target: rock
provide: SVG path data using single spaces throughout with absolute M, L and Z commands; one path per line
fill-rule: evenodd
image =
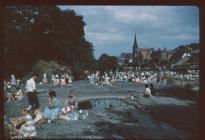
M 199 87 L 197 86 L 196 86 L 191 89 L 194 91 L 199 91 Z
M 138 138 L 161 139 L 172 138 L 170 139 L 185 138 L 190 138 L 197 132 L 198 124 L 198 118 L 197 101 L 194 105 L 192 102 L 184 100 L 178 100 L 174 98 L 170 97 L 158 97 L 146 99 L 142 98 L 137 92 L 133 94 L 134 98 L 133 102 L 129 97 L 126 101 L 122 100 L 112 101 L 112 110 L 99 109 L 91 110 L 90 111 L 91 107 L 87 108 L 89 113 L 85 120 L 74 121 L 56 120 L 55 119 L 55 123 L 51 123 L 39 124 L 36 125 L 38 138 L 57 138 L 82 139 L 86 138 L 99 139 L 126 139 L 132 137 L 133 139 Z M 79 99 L 84 99 L 88 97 L 98 97 L 102 98 L 102 96 L 108 97 L 109 96 L 126 96 L 123 94 L 117 94 L 113 95 L 113 88 L 102 87 L 93 85 L 85 86 L 89 81 L 74 81 L 73 86 Z M 17 103 L 4 103 L 4 109 L 8 111 L 4 113 L 9 117 L 21 117 L 21 108 L 28 105 L 27 96 L 20 102 L 20 106 L 17 106 Z M 40 108 L 43 112 L 48 103 L 48 93 L 51 87 L 45 85 L 41 86 L 37 85 L 37 90 L 41 93 L 37 95 L 39 96 Z M 59 88 L 55 87 L 51 89 L 56 90 L 57 97 L 63 102 L 67 97 L 68 87 L 64 88 Z M 128 90 L 131 85 L 132 87 L 131 83 L 119 83 L 127 87 Z M 110 102 L 108 102 L 106 107 L 110 107 Z M 175 130 L 175 125 L 181 128 Z M 140 88 L 136 86 L 136 91 L 140 90 Z M 137 108 L 133 110 L 130 106 Z M 166 122 L 166 125 L 161 123 L 159 122 Z M 89 130 L 88 133 L 84 133 L 86 130 Z M 83 109 L 82 113 L 86 114 Z M 181 129 L 186 132 L 182 133 Z M 100 104 L 103 106 L 105 104 Z M 116 91 L 119 89 L 115 89 Z
M 106 113 L 105 113 L 98 111 L 95 113 L 97 115 L 95 116 L 106 117 Z
M 112 137 L 115 139 L 123 139 L 125 138 L 121 136 L 116 134 L 112 134 Z

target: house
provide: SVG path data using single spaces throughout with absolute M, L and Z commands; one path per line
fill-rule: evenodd
M 126 63 L 124 62 L 129 62 L 132 58 L 132 53 L 121 53 L 119 57 L 117 57 L 118 61 L 119 66 L 120 65 L 124 65 Z

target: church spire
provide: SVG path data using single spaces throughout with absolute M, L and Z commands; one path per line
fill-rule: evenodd
M 134 43 L 133 48 L 138 48 L 136 36 L 136 32 L 135 34 Z
M 138 54 L 138 48 L 136 36 L 136 34 L 135 32 L 134 42 L 132 56 L 133 60 L 133 64 L 136 64 L 136 58 Z

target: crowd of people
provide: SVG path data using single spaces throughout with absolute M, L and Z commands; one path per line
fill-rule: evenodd
M 99 85 L 99 84 L 104 85 L 111 85 L 111 86 L 117 81 L 123 81 L 128 82 L 128 81 L 137 83 L 146 84 L 156 83 L 160 83 L 164 85 L 168 84 L 167 83 L 167 72 L 148 72 L 150 71 L 136 72 L 129 71 L 127 72 L 114 72 L 116 73 L 110 72 L 109 74 L 105 72 L 103 74 L 99 74 L 99 71 L 96 71 L 96 72 L 89 75 L 88 78 L 90 82 L 90 84 Z
M 133 82 L 137 84 L 144 84 L 145 86 L 145 91 L 143 96 L 145 97 L 149 97 L 153 95 L 155 96 L 155 90 L 154 85 L 158 85 L 165 86 L 168 84 L 168 78 L 171 77 L 174 79 L 182 81 L 191 81 L 193 85 L 194 85 L 198 84 L 195 82 L 199 81 L 199 70 L 194 70 L 188 69 L 186 73 L 179 73 L 171 71 L 165 70 L 157 71 L 125 71 L 117 71 L 113 73 L 112 71 L 108 73 L 106 72 L 102 73 L 98 71 L 95 72 L 88 75 L 88 78 L 91 85 L 104 85 L 113 86 L 116 81 Z
M 16 80 L 15 74 L 14 76 L 13 73 L 8 81 L 4 81 L 4 91 L 8 91 L 6 92 L 4 92 L 4 97 L 6 98 L 4 98 L 6 102 L 12 102 L 21 101 L 23 97 L 23 93 L 21 89 L 22 85 L 19 79 Z
M 23 137 L 25 138 L 30 137 L 34 137 L 37 135 L 35 125 L 41 123 L 53 123 L 56 119 L 63 120 L 72 120 L 85 119 L 88 114 L 85 110 L 80 110 L 78 107 L 78 99 L 73 89 L 68 91 L 68 95 L 66 101 L 61 101 L 54 90 L 50 90 L 48 93 L 48 103 L 43 112 L 41 112 L 39 101 L 38 93 L 36 87 L 36 81 L 37 77 L 34 73 L 26 82 L 25 88 L 26 90 L 24 94 L 22 91 L 22 85 L 20 79 L 16 80 L 16 76 L 12 74 L 9 80 L 4 82 L 4 87 L 7 92 L 5 97 L 7 102 L 12 102 L 21 101 L 26 94 L 28 101 L 28 106 L 22 109 L 22 117 L 14 118 L 8 118 L 5 114 L 4 119 L 4 124 L 10 131 L 10 138 L 16 138 Z M 168 76 L 171 76 L 176 79 L 187 80 L 197 80 L 200 71 L 188 70 L 187 73 L 182 74 L 170 71 L 160 71 L 156 72 L 152 71 L 135 71 L 107 72 L 101 72 L 97 71 L 87 76 L 91 85 L 113 86 L 116 81 L 125 82 L 133 82 L 137 84 L 145 84 L 145 89 L 142 97 L 147 97 L 156 96 L 155 91 L 154 84 L 166 86 L 167 84 Z M 48 74 L 44 73 L 41 80 L 40 85 L 46 84 L 50 84 L 52 86 L 63 86 L 72 84 L 72 77 L 66 73 L 62 74 L 51 74 L 49 81 Z
M 53 123 L 56 119 L 63 120 L 75 120 L 84 119 L 86 118 L 88 114 L 86 110 L 78 110 L 78 100 L 76 95 L 75 94 L 74 90 L 71 90 L 68 94 L 68 98 L 64 100 L 66 101 L 61 102 L 59 98 L 58 100 L 56 93 L 52 90 L 47 94 L 49 94 L 48 103 L 44 110 L 44 112 L 41 112 L 40 106 L 35 104 L 36 102 L 38 105 L 38 97 L 34 92 L 32 93 L 31 91 L 27 92 L 29 99 L 29 94 L 35 94 L 36 98 L 34 98 L 35 102 L 29 102 L 29 107 L 25 108 L 22 109 L 22 115 L 21 117 L 13 118 L 7 118 L 6 114 L 5 116 L 4 114 L 4 124 L 10 131 L 10 137 L 13 138 L 29 138 L 36 137 L 37 135 L 36 131 L 36 127 L 35 125 L 42 123 Z M 28 87 L 32 85 L 27 85 Z
M 48 75 L 45 73 L 43 75 L 42 81 L 40 82 L 41 86 L 42 84 L 46 84 L 50 83 L 51 85 L 54 86 L 65 86 L 67 85 L 72 86 L 72 76 L 67 73 L 56 74 L 52 74 Z M 49 76 L 51 80 L 49 81 L 51 82 L 49 82 L 48 78 Z
M 114 72 L 106 73 L 107 72 L 101 73 L 98 71 L 89 75 L 88 78 L 90 82 L 90 84 L 99 85 L 99 84 L 104 85 L 112 85 L 117 81 L 123 81 L 128 82 L 128 81 L 137 83 L 146 84 L 157 84 L 166 86 L 167 84 L 168 77 L 172 77 L 175 79 L 180 80 L 184 80 L 197 81 L 199 78 L 199 70 L 190 70 L 188 69 L 186 73 L 179 73 L 166 70 L 167 71 L 134 71 L 136 72 L 130 71 L 115 71 L 117 72 L 113 73 Z
M 12 138 L 26 138 L 33 137 L 37 136 L 36 132 L 36 128 L 35 125 L 41 123 L 50 123 L 55 122 L 53 121 L 57 119 L 62 120 L 75 120 L 84 119 L 86 118 L 88 114 L 86 110 L 82 110 L 78 109 L 78 100 L 76 95 L 73 89 L 69 91 L 68 96 L 68 97 L 65 101 L 61 101 L 57 96 L 55 91 L 54 90 L 50 90 L 48 94 L 49 96 L 48 100 L 48 104 L 45 108 L 43 112 L 41 112 L 39 101 L 38 93 L 36 87 L 36 81 L 37 77 L 34 73 L 28 81 L 27 79 L 25 89 L 26 89 L 25 94 L 27 96 L 28 100 L 28 106 L 23 108 L 22 111 L 22 117 L 12 118 L 8 118 L 5 114 L 4 117 L 4 124 L 8 129 L 10 132 L 9 136 Z M 7 93 L 8 101 L 14 102 L 16 100 L 21 100 L 23 96 L 21 88 L 19 88 L 16 84 L 14 75 L 12 75 L 11 78 L 11 89 L 16 89 L 16 93 L 15 94 L 9 93 Z M 46 75 L 44 73 L 42 82 L 47 83 L 48 81 Z M 70 84 L 69 78 L 69 76 L 67 80 Z
M 103 73 L 98 72 L 100 71 L 96 71 L 96 72 L 89 75 L 88 74 L 88 78 L 90 82 L 90 84 L 100 85 L 98 84 L 105 85 L 113 85 L 114 81 L 115 83 L 115 78 L 113 72 L 110 72 L 109 74 L 105 72 Z

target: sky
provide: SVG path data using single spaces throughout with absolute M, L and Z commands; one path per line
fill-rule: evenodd
M 134 41 L 134 36 L 136 32 L 137 43 L 140 48 L 166 48 L 170 50 L 182 45 L 193 43 L 199 43 L 199 11 L 198 7 L 194 6 L 87 6 L 57 5 L 62 10 L 70 9 L 75 11 L 77 15 L 83 16 L 83 19 L 86 24 L 84 28 L 86 41 L 87 40 L 92 43 L 94 47 L 94 54 L 95 58 L 99 58 L 101 54 L 105 53 L 112 56 L 118 56 L 122 53 L 127 52 L 132 52 L 132 49 Z

